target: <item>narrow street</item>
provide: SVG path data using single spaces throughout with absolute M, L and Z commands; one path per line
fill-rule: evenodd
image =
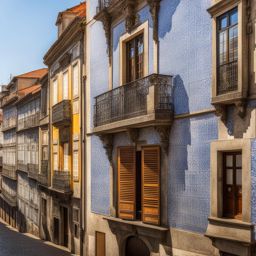
M 35 239 L 10 229 L 4 224 L 0 222 L 0 256 L 71 256 L 71 254 L 67 252 L 47 244 L 43 241 Z

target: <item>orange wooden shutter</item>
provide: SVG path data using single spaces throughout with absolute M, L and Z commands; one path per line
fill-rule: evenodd
M 136 215 L 136 208 L 135 210 L 136 202 L 136 152 L 134 147 L 122 147 L 118 149 L 118 191 L 119 191 L 118 195 L 119 217 L 123 219 L 134 220 Z
M 143 222 L 158 225 L 160 224 L 160 147 L 146 147 L 142 149 L 142 210 Z

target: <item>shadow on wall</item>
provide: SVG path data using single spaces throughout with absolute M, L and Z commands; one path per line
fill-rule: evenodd
M 225 122 L 225 124 L 227 131 L 228 135 L 233 136 L 236 138 L 243 138 L 244 136 L 253 124 L 254 120 L 252 120 L 253 115 L 252 114 L 253 109 L 256 107 L 256 102 L 250 102 L 247 107 L 245 117 L 243 118 L 239 117 L 238 110 L 233 106 L 231 106 L 227 107 L 227 118 Z
M 177 8 L 181 1 L 182 0 L 171 0 L 173 1 L 167 0 L 163 0 L 161 3 L 161 7 L 165 6 L 163 7 L 165 8 L 160 8 L 160 12 L 159 17 L 165 21 L 166 22 L 163 22 L 161 27 L 159 29 L 159 36 L 160 38 L 164 38 L 166 34 L 170 32 L 172 30 L 172 26 L 173 16 L 176 11 Z
M 191 137 L 190 118 L 187 118 L 174 122 L 174 126 L 171 133 L 170 142 L 171 147 L 170 152 L 170 158 L 171 164 L 170 162 L 172 172 L 169 175 L 171 181 L 172 181 L 171 185 L 171 189 L 177 192 L 181 190 L 184 191 L 185 189 L 185 171 L 188 170 L 188 148 L 191 144 Z M 174 88 L 173 92 L 174 98 L 174 107 L 178 106 L 182 109 L 182 113 L 190 113 L 189 106 L 189 98 L 185 87 L 182 79 L 179 75 L 174 78 Z

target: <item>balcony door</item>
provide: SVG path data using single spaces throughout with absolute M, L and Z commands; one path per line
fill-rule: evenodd
M 144 38 L 143 40 L 144 35 L 140 34 L 131 40 L 126 43 L 126 47 L 127 51 L 126 54 L 126 68 L 127 66 L 126 75 L 126 82 L 128 83 L 143 77 L 144 75 Z
M 242 156 L 241 152 L 231 152 L 224 154 L 224 168 L 223 191 L 223 213 L 224 217 L 240 219 L 242 218 Z

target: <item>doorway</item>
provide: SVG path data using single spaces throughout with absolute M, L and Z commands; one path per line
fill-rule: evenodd
M 129 237 L 126 242 L 125 251 L 125 256 L 150 256 L 150 252 L 148 248 L 144 242 L 140 239 L 136 237 Z
M 66 247 L 68 247 L 69 234 L 68 229 L 68 209 L 66 207 L 62 207 L 63 211 L 63 245 Z
M 223 168 L 224 172 L 223 173 L 223 217 L 241 219 L 242 217 L 242 156 L 241 152 L 230 152 L 224 153 L 224 157 Z
M 54 217 L 54 242 L 55 244 L 59 244 L 59 219 L 58 219 Z

